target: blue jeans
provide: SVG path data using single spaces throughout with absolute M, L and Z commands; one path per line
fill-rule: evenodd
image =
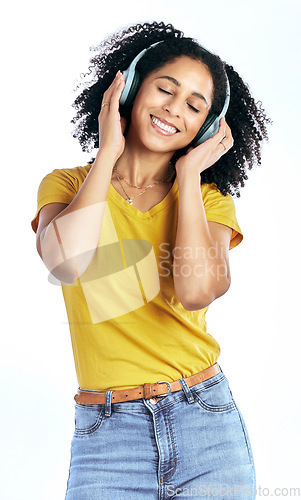
M 75 430 L 71 447 L 71 458 L 66 496 L 66 500 L 164 500 L 185 497 L 211 498 L 245 500 L 256 496 L 255 472 L 251 447 L 247 430 L 242 415 L 235 402 L 226 377 L 222 371 L 209 379 L 194 386 L 189 389 L 184 379 L 181 379 L 182 390 L 170 394 L 154 404 L 149 400 L 142 398 L 138 400 L 110 404 L 110 395 L 111 391 L 107 391 L 107 403 L 103 405 L 83 405 L 75 404 Z

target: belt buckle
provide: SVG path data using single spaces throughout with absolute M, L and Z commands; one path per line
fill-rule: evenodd
M 163 384 L 163 383 L 167 384 L 168 388 L 168 392 L 157 397 L 158 396 L 154 396 L 154 399 L 156 399 L 158 403 L 160 401 L 171 393 L 171 384 L 167 381 L 158 381 L 160 382 L 156 382 L 155 385 L 158 384 Z

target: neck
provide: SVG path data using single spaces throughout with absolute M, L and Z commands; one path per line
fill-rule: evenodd
M 165 178 L 171 171 L 169 162 L 173 155 L 173 153 L 158 153 L 130 147 L 126 142 L 125 148 L 123 153 L 117 161 L 116 164 L 119 174 L 123 176 L 128 182 L 134 185 L 148 185 L 161 180 Z M 173 182 L 173 177 L 171 177 L 170 182 Z

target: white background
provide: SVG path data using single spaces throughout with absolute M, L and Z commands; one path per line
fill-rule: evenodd
M 235 198 L 238 221 L 244 234 L 243 243 L 230 252 L 232 282 L 230 291 L 210 306 L 207 317 L 209 331 L 221 345 L 220 363 L 228 379 L 234 396 L 247 424 L 256 464 L 258 496 L 272 497 L 274 488 L 301 488 L 300 469 L 300 285 L 299 197 L 301 181 L 299 156 L 300 148 L 300 63 L 299 59 L 301 3 L 297 0 L 209 1 L 196 0 L 150 1 L 50 1 L 9 2 L 2 12 L 1 43 L 1 139 L 2 269 L 1 374 L 0 452 L 1 500 L 63 500 L 67 481 L 74 416 L 73 396 L 77 388 L 69 331 L 61 290 L 47 282 L 48 272 L 35 251 L 35 236 L 29 224 L 35 213 L 37 189 L 42 177 L 55 168 L 70 168 L 83 164 L 90 159 L 71 136 L 74 92 L 79 73 L 87 71 L 90 45 L 96 45 L 108 34 L 125 25 L 154 20 L 170 22 L 218 54 L 235 68 L 249 85 L 256 100 L 260 100 L 275 123 L 270 129 L 270 142 L 264 146 L 262 166 L 251 171 L 240 199 Z M 295 498 L 284 490 L 282 497 Z

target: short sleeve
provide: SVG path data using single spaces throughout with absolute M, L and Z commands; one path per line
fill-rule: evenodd
M 78 192 L 78 180 L 72 173 L 72 169 L 54 169 L 51 173 L 46 175 L 42 180 L 38 189 L 37 200 L 37 209 L 35 217 L 31 222 L 32 229 L 36 233 L 38 225 L 39 213 L 42 207 L 49 203 L 55 203 L 53 202 L 70 204 Z
M 220 223 L 232 228 L 232 234 L 230 242 L 229 250 L 240 244 L 243 239 L 243 235 L 237 220 L 235 205 L 232 196 L 228 193 L 225 197 L 216 187 L 213 182 L 212 184 L 202 184 L 201 189 L 202 195 L 207 221 L 211 221 Z

